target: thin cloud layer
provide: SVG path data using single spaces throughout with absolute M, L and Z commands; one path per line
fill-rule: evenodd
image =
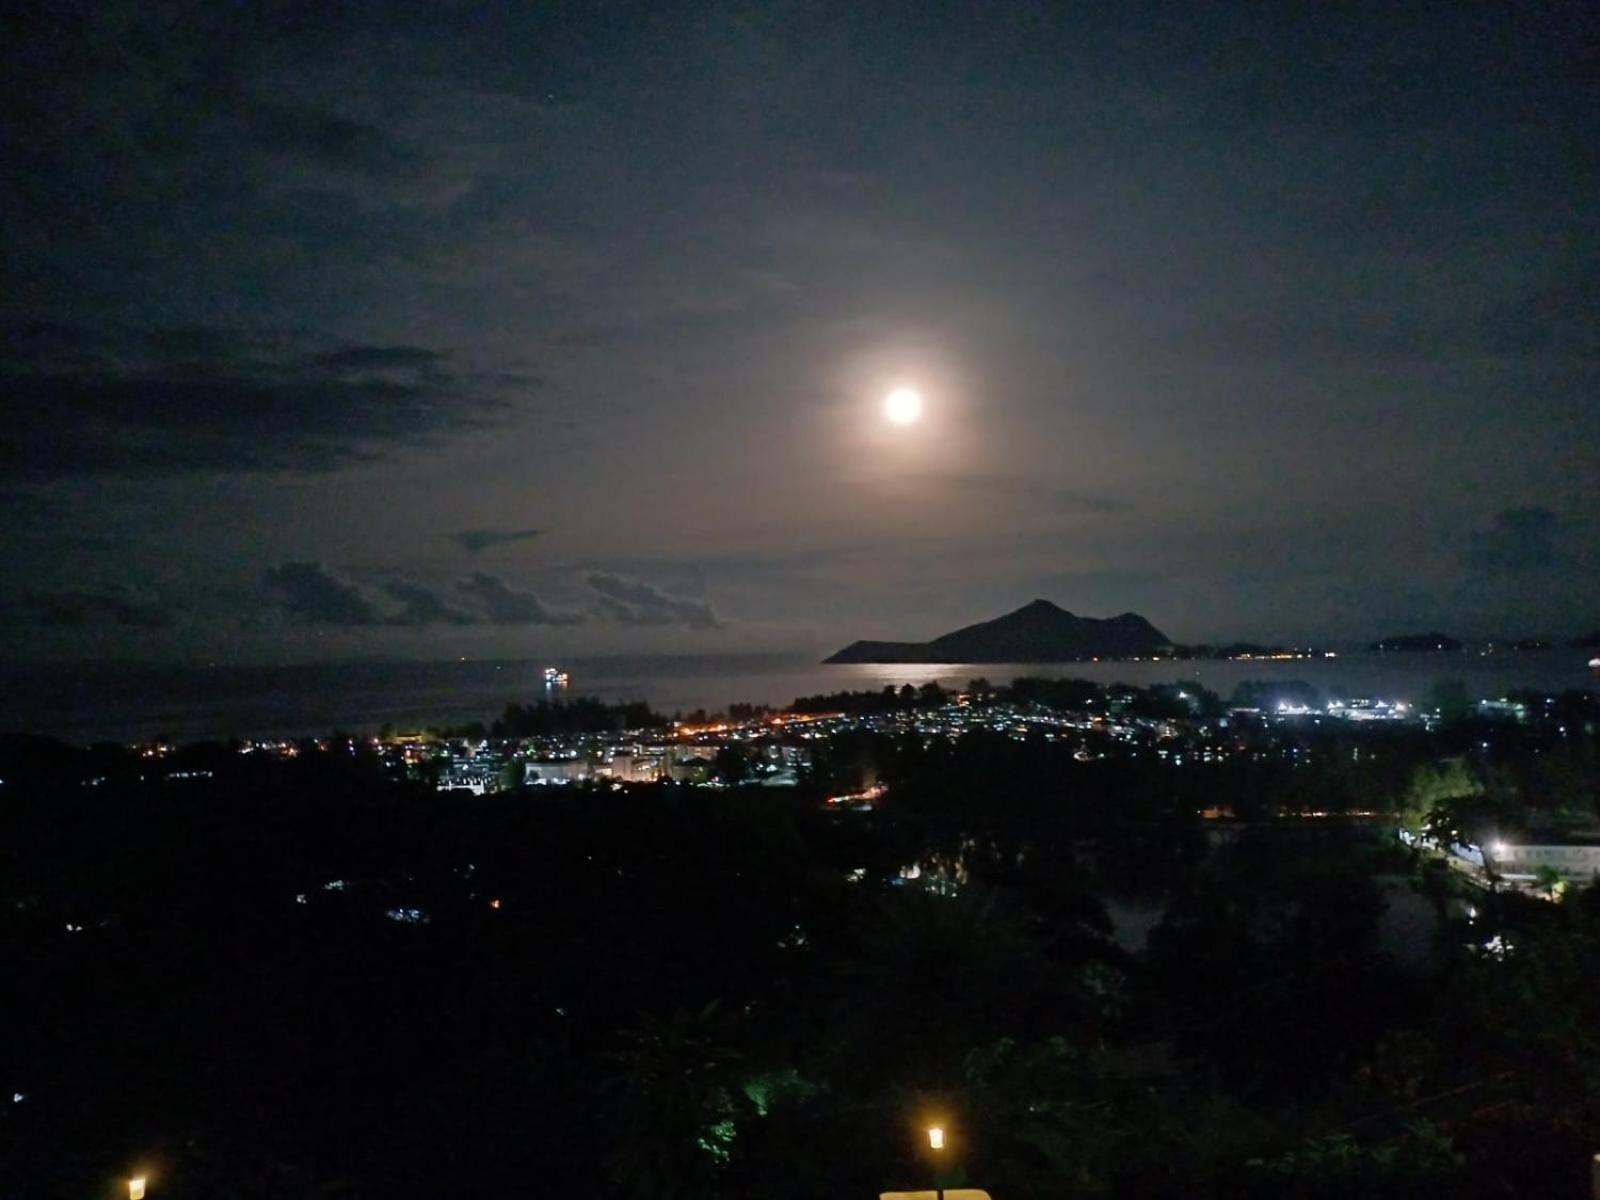
M 99 589 L 69 589 L 24 592 L 22 605 L 38 625 L 75 627 L 106 624 L 149 629 L 170 627 L 176 617 L 171 609 L 160 602 L 123 587 Z
M 678 624 L 701 630 L 721 628 L 724 623 L 718 616 L 709 601 L 684 598 L 668 594 L 647 583 L 603 572 L 592 572 L 586 578 L 587 585 L 598 595 L 593 607 L 597 613 L 618 624 L 634 626 L 656 626 Z
M 536 593 L 511 587 L 498 577 L 479 571 L 457 584 L 458 591 L 475 599 L 493 623 L 511 625 L 543 625 L 564 626 L 580 624 L 584 619 L 581 614 L 565 612 L 549 608 Z
M 400 604 L 396 610 L 379 603 L 368 591 L 328 571 L 319 561 L 290 561 L 266 571 L 263 582 L 285 614 L 307 624 L 349 627 L 389 627 L 464 626 L 476 624 L 565 626 L 582 623 L 584 616 L 549 607 L 535 592 L 514 588 L 499 578 L 481 571 L 458 582 L 455 589 L 479 611 L 473 612 L 452 604 L 433 589 L 409 579 L 391 577 L 376 586 L 382 597 Z
M 310 624 L 341 626 L 364 626 L 378 623 L 379 617 L 376 608 L 355 586 L 333 576 L 317 561 L 291 561 L 267 570 L 265 577 L 266 587 L 276 594 L 288 615 Z
M 382 589 L 386 595 L 402 604 L 402 610 L 385 618 L 388 624 L 406 626 L 421 626 L 438 624 L 462 626 L 477 623 L 476 617 L 450 605 L 434 591 L 420 584 L 408 580 L 396 579 L 384 582 Z
M 470 554 L 478 554 L 492 547 L 531 540 L 542 536 L 543 530 L 532 528 L 510 530 L 470 529 L 452 533 L 449 537 Z
M 1565 531 L 1557 514 L 1547 506 L 1531 506 L 1505 509 L 1497 513 L 1490 528 L 1471 534 L 1467 558 L 1468 565 L 1474 572 L 1488 577 L 1521 576 L 1547 571 L 1565 564 L 1569 558 L 1559 543 Z
M 404 627 L 489 625 L 569 627 L 586 623 L 586 614 L 551 605 L 536 592 L 481 570 L 455 582 L 455 591 L 469 607 L 455 606 L 433 589 L 412 579 L 393 577 L 375 585 L 378 597 L 310 560 L 294 560 L 266 570 L 263 583 L 281 609 L 291 617 L 307 624 L 349 627 Z M 696 630 L 717 630 L 725 625 L 709 601 L 673 595 L 648 583 L 596 570 L 583 579 L 591 593 L 590 613 L 602 621 L 627 627 L 680 626 Z M 398 603 L 398 610 L 381 603 L 377 597 Z

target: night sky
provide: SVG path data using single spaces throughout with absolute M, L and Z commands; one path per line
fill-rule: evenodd
M 1573 634 L 1600 625 L 1600 10 L 1591 5 L 529 4 L 52 3 L 8 14 L 4 44 L 0 390 L 0 600 L 5 658 L 253 661 L 629 652 L 829 651 L 856 637 L 925 638 L 1043 597 L 1090 616 L 1137 610 L 1176 639 L 1363 638 L 1433 626 L 1458 634 Z M 883 419 L 882 396 L 897 384 L 921 390 L 924 417 L 903 429 Z

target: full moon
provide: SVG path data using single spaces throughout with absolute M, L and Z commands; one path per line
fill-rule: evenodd
M 909 387 L 897 387 L 886 395 L 884 402 L 884 413 L 888 420 L 899 425 L 909 425 L 918 420 L 921 414 L 923 401 L 919 392 Z

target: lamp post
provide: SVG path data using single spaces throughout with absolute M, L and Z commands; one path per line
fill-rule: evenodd
M 129 1200 L 145 1200 L 146 1192 L 146 1179 L 143 1175 L 130 1178 L 128 1182 L 128 1192 Z
M 930 1126 L 927 1131 L 930 1149 L 934 1152 L 934 1159 L 936 1170 L 936 1200 L 944 1200 L 944 1190 L 942 1186 L 942 1173 L 939 1169 L 939 1154 L 944 1148 L 945 1142 L 944 1129 L 939 1126 Z

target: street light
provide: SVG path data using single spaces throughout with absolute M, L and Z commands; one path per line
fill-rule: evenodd
M 944 1200 L 943 1173 L 938 1162 L 938 1152 L 944 1151 L 945 1143 L 945 1130 L 940 1126 L 930 1126 L 927 1131 L 930 1149 L 935 1152 L 936 1184 L 936 1200 Z
M 128 1184 L 128 1190 L 129 1200 L 145 1200 L 146 1192 L 146 1178 L 142 1176 L 136 1176 L 129 1179 Z

